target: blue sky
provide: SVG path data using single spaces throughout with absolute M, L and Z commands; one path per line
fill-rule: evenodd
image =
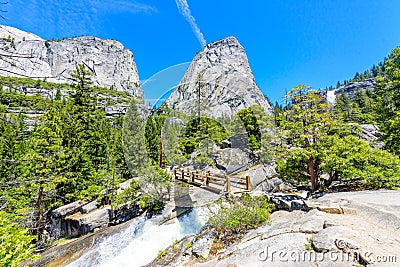
M 236 37 L 245 49 L 257 83 L 262 90 L 273 102 L 282 100 L 285 92 L 300 83 L 304 83 L 316 88 L 323 88 L 330 85 L 336 85 L 337 81 L 351 78 L 357 71 L 361 72 L 382 60 L 393 47 L 400 45 L 400 1 L 396 0 L 279 0 L 274 1 L 260 0 L 237 1 L 233 0 L 187 0 L 193 19 L 187 20 L 178 9 L 176 0 L 78 0 L 65 1 L 59 0 L 10 0 L 8 5 L 2 7 L 9 11 L 3 14 L 9 19 L 3 23 L 36 34 L 46 39 L 68 37 L 80 35 L 91 35 L 119 40 L 128 48 L 133 51 L 139 71 L 140 79 L 145 80 L 163 69 L 176 64 L 190 61 L 201 48 L 200 32 L 207 43 L 232 35 Z M 145 92 L 146 97 L 153 98 L 162 95 L 169 87 Z

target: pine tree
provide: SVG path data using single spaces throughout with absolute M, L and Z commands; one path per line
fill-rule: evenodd
M 383 138 L 385 142 L 385 147 L 396 154 L 400 156 L 400 134 L 399 130 L 400 122 L 400 47 L 393 49 L 388 58 L 384 64 L 385 76 L 376 78 L 377 82 L 375 92 L 375 96 L 378 104 L 377 107 L 377 112 L 381 128 L 384 132 Z
M 91 79 L 92 73 L 86 69 L 85 65 L 83 63 L 76 66 L 78 67 L 71 73 L 71 79 L 74 83 L 75 81 L 75 87 L 74 85 L 75 92 L 73 96 L 74 103 L 77 105 L 82 106 L 89 106 L 90 95 L 91 91 L 90 87 L 89 87 L 92 83 Z
M 354 121 L 353 106 L 347 94 L 343 92 L 342 92 L 336 97 L 336 101 L 333 110 L 333 112 L 337 118 L 338 118 L 345 122 L 350 122 Z
M 318 189 L 320 185 L 320 167 L 322 162 L 318 145 L 319 140 L 325 136 L 334 123 L 329 107 L 329 105 L 317 91 L 313 90 L 307 85 L 300 84 L 291 90 L 286 96 L 290 101 L 292 105 L 292 109 L 285 111 L 285 118 L 280 129 L 282 137 L 286 139 L 287 144 L 281 148 L 281 157 L 292 157 L 297 164 L 297 172 L 303 173 L 307 173 L 311 183 L 312 192 Z M 279 171 L 291 169 L 288 165 L 291 161 L 286 160 L 286 162 L 281 160 L 277 162 Z M 292 146 L 297 149 L 288 149 L 288 146 Z
M 57 87 L 56 91 L 55 100 L 61 100 L 62 98 L 61 92 L 61 88 L 59 87 Z
M 31 138 L 32 150 L 27 156 L 27 160 L 30 160 L 30 170 L 32 177 L 36 182 L 32 184 L 37 192 L 35 207 L 35 213 L 33 233 L 38 235 L 38 241 L 41 245 L 45 220 L 44 215 L 44 210 L 62 204 L 57 201 L 55 191 L 57 184 L 57 178 L 59 169 L 58 164 L 58 159 L 63 152 L 62 149 L 62 140 L 60 136 L 59 126 L 57 122 L 54 118 L 58 118 L 58 111 L 54 108 L 50 108 L 41 119 L 41 122 L 37 124 Z
M 149 116 L 146 121 L 145 130 L 145 136 L 147 152 L 148 152 L 149 156 L 153 162 L 154 163 L 158 162 L 159 159 L 160 133 L 158 130 L 153 116 Z
M 140 115 L 136 104 L 132 104 L 126 113 L 122 131 L 122 136 L 123 148 L 127 164 L 133 176 L 139 175 L 142 171 L 148 167 L 150 163 L 146 148 L 145 133 L 145 123 Z

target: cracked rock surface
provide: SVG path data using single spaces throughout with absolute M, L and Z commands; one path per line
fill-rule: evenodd
M 229 37 L 209 44 L 197 53 L 179 85 L 173 92 L 166 102 L 169 107 L 189 114 L 193 111 L 196 111 L 198 106 L 198 89 L 200 81 L 200 94 L 201 112 L 215 118 L 223 117 L 230 117 L 235 114 L 240 110 L 255 104 L 262 106 L 268 114 L 272 114 L 272 108 L 268 100 L 261 92 L 256 83 L 248 62 L 248 58 L 244 49 L 235 37 Z
M 63 83 L 71 83 L 70 77 L 70 73 L 75 69 L 77 64 L 84 63 L 93 73 L 93 85 L 131 93 L 137 100 L 143 100 L 143 93 L 142 89 L 138 87 L 139 83 L 139 78 L 137 69 L 132 52 L 124 47 L 120 42 L 113 40 L 106 40 L 95 37 L 85 36 L 54 41 L 47 41 L 33 34 L 24 32 L 15 28 L 0 25 L 0 37 L 5 38 L 0 40 L 0 48 L 7 54 L 14 55 L 18 54 L 22 57 L 15 57 L 10 60 L 0 60 L 0 75 L 5 76 L 37 77 L 41 79 L 45 79 L 50 82 Z
M 203 262 L 185 262 L 184 258 L 177 259 L 180 265 L 169 265 L 173 266 L 232 266 L 368 266 L 400 266 L 400 191 L 379 190 L 375 191 L 345 192 L 327 194 L 317 199 L 308 200 L 312 208 L 309 212 L 298 210 L 291 211 L 279 210 L 271 214 L 271 222 L 253 230 L 234 245 L 216 255 L 210 260 Z M 318 207 L 325 207 L 319 210 Z

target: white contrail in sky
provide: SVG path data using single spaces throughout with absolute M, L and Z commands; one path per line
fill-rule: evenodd
M 206 41 L 196 22 L 194 17 L 192 15 L 188 4 L 186 0 L 175 0 L 178 8 L 181 14 L 183 15 L 190 25 L 193 32 L 196 36 L 198 40 L 202 46 L 203 48 L 206 44 Z

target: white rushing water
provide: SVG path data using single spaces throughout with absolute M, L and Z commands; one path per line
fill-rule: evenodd
M 81 267 L 85 266 L 112 267 L 116 266 L 120 267 L 127 266 L 131 267 L 142 266 L 150 262 L 157 257 L 159 251 L 164 249 L 173 244 L 174 241 L 182 238 L 187 235 L 198 233 L 207 220 L 206 212 L 202 209 L 198 208 L 185 215 L 169 224 L 159 225 L 157 220 L 152 219 L 146 220 L 143 218 L 137 219 L 132 221 L 130 226 L 122 231 L 102 240 L 76 261 L 68 265 L 68 267 Z
M 328 91 L 327 92 L 327 98 L 328 104 L 329 102 L 332 106 L 333 105 L 335 104 L 336 96 L 335 94 L 336 90 L 330 90 Z

